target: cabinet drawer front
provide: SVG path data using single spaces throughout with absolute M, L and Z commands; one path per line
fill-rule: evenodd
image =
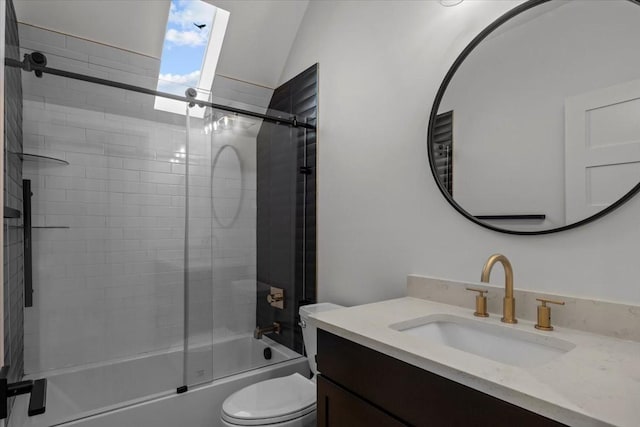
M 527 427 L 562 426 L 562 424 L 455 382 L 429 372 L 322 330 L 318 330 L 318 350 L 317 354 L 318 370 L 325 377 L 411 425 L 422 426 L 458 426 L 481 425 L 497 427 Z
M 350 427 L 406 427 L 406 425 L 392 417 L 383 411 L 375 407 L 369 403 L 319 375 L 317 379 L 318 392 L 317 417 L 317 427 L 337 427 L 341 426 Z

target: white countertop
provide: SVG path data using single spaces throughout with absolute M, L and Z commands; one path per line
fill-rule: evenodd
M 450 305 L 409 297 L 313 314 L 311 321 L 319 328 L 503 400 L 571 426 L 595 426 L 610 425 L 636 427 L 640 426 L 640 343 L 622 340 L 559 327 L 549 333 L 534 329 L 534 323 L 524 320 L 514 325 L 503 324 L 497 315 L 481 319 L 473 316 L 472 310 Z M 538 366 L 524 368 L 504 364 L 446 346 L 432 343 L 424 339 L 392 329 L 388 325 L 434 314 L 449 314 L 533 333 L 545 337 L 551 336 L 575 344 L 575 348 L 551 361 Z

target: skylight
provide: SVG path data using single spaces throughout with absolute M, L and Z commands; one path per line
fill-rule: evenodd
M 169 17 L 164 41 L 157 90 L 181 96 L 185 96 L 185 90 L 190 87 L 198 89 L 197 99 L 207 100 L 212 85 L 219 56 L 230 13 L 203 1 L 197 0 L 172 0 L 169 13 Z M 156 109 L 182 114 L 185 113 L 185 103 L 156 96 L 155 103 Z M 192 110 L 194 116 L 203 117 L 204 109 L 199 108 Z

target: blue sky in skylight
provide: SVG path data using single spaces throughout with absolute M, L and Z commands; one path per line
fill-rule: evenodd
M 184 96 L 184 92 L 187 87 L 197 87 L 199 80 L 216 10 L 214 6 L 199 0 L 172 0 L 162 53 L 158 90 Z M 200 29 L 195 24 L 207 26 Z

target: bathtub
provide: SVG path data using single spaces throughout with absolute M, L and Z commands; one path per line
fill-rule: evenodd
M 308 375 L 309 370 L 306 358 L 267 338 L 256 340 L 249 336 L 242 336 L 207 345 L 192 346 L 189 351 L 189 383 L 201 383 L 188 389 L 186 393 L 176 394 L 176 388 L 182 384 L 183 352 L 177 348 L 168 351 L 152 353 L 134 357 L 80 367 L 55 371 L 32 378 L 48 378 L 46 413 L 33 417 L 27 417 L 28 396 L 16 396 L 8 427 L 45 427 L 61 425 L 83 427 L 130 427 L 217 426 L 222 403 L 228 395 L 252 383 L 297 372 Z M 264 351 L 267 347 L 271 349 L 271 359 L 265 360 Z

